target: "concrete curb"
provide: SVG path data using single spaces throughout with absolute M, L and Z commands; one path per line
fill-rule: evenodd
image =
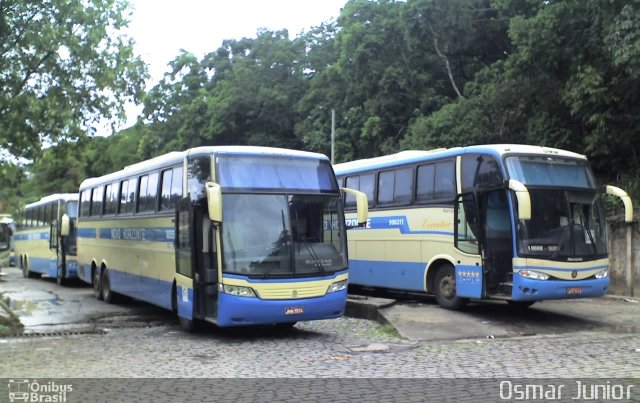
M 345 312 L 345 316 L 354 318 L 372 320 L 382 325 L 388 325 L 393 326 L 380 312 L 381 309 L 387 308 L 393 306 L 397 300 L 379 298 L 375 298 L 363 296 L 348 296 Z

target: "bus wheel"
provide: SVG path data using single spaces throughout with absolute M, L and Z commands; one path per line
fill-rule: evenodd
M 178 318 L 180 326 L 183 330 L 190 333 L 196 331 L 197 329 L 197 321 L 194 319 L 189 320 L 178 315 Z M 175 308 L 176 315 L 178 311 L 177 294 L 176 296 L 174 292 L 174 298 L 173 305 Z
M 460 309 L 465 306 L 468 301 L 466 298 L 461 298 L 456 295 L 456 290 L 455 271 L 452 265 L 447 265 L 439 268 L 435 278 L 435 295 L 437 303 L 443 308 L 454 310 Z
M 526 309 L 533 305 L 536 301 L 518 301 L 508 300 L 507 302 L 511 308 L 512 308 L 516 310 L 521 310 Z
M 96 299 L 101 300 L 102 299 L 101 280 L 101 270 L 97 267 L 93 269 L 93 287 L 94 295 Z
M 41 277 L 41 273 L 36 273 L 29 270 L 28 258 L 26 256 L 24 259 L 24 263 L 22 267 L 23 271 L 23 277 L 28 278 L 36 279 Z
M 110 279 L 108 269 L 105 268 L 102 273 L 101 289 L 102 293 L 102 299 L 109 304 L 117 302 L 117 294 L 111 290 L 110 285 Z
M 28 268 L 26 262 L 26 258 L 21 257 L 20 262 L 20 267 L 22 271 L 23 277 L 26 278 L 28 277 Z
M 67 281 L 66 280 L 66 270 L 64 266 L 63 265 L 59 265 L 57 269 L 57 274 L 56 278 L 57 284 L 62 286 L 66 285 Z

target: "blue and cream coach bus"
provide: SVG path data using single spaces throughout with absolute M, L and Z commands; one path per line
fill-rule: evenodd
M 96 297 L 111 303 L 119 293 L 176 311 L 183 329 L 192 330 L 195 320 L 204 320 L 222 326 L 269 324 L 291 325 L 298 321 L 335 318 L 343 315 L 346 302 L 347 274 L 347 246 L 342 196 L 329 161 L 324 155 L 282 149 L 253 147 L 200 147 L 181 152 L 173 152 L 98 178 L 87 179 L 80 186 L 80 214 L 78 228 L 80 278 L 93 286 Z M 343 189 L 349 194 L 355 194 L 360 201 L 360 222 L 366 221 L 366 199 L 362 193 Z
M 363 192 L 368 196 L 370 213 L 366 227 L 348 232 L 350 284 L 433 294 L 441 307 L 452 309 L 462 308 L 469 299 L 505 300 L 514 305 L 525 307 L 539 300 L 603 296 L 607 292 L 609 277 L 605 214 L 592 172 L 585 156 L 557 149 L 520 145 L 488 145 L 428 151 L 407 151 L 392 155 L 338 164 L 334 168 L 340 184 Z M 624 191 L 607 185 L 607 193 L 621 197 L 625 204 L 626 221 L 632 219 L 631 201 Z M 354 209 L 353 200 L 347 196 L 345 211 Z
M 2 267 L 9 266 L 10 258 L 10 251 L 12 242 L 13 228 L 13 221 L 10 215 L 0 214 L 0 271 Z
M 58 283 L 62 285 L 69 279 L 77 278 L 77 269 L 76 254 L 77 250 L 75 225 L 78 211 L 78 194 L 71 193 L 55 194 L 44 197 L 39 201 L 27 205 L 17 221 L 17 231 L 14 236 L 16 260 L 25 277 L 38 278 L 43 274 L 56 278 Z

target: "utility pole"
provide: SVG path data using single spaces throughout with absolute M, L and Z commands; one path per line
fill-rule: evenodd
M 331 112 L 331 161 L 332 165 L 335 164 L 335 109 L 332 109 Z

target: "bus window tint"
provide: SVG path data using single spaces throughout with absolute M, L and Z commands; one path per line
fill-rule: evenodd
M 52 205 L 46 205 L 44 206 L 43 207 L 43 225 L 49 225 L 51 222 L 51 209 Z
M 116 183 L 107 185 L 105 194 L 105 198 L 104 215 L 115 215 L 117 208 L 118 185 Z
M 211 171 L 210 158 L 208 157 L 198 157 L 188 161 L 188 192 L 192 201 L 198 200 L 206 197 L 206 190 L 204 184 L 211 179 Z M 233 165 L 233 168 L 219 168 L 221 169 L 225 169 L 229 171 L 237 170 L 242 165 Z M 245 170 L 236 173 L 240 176 Z
M 502 174 L 498 162 L 491 156 L 475 154 L 463 155 L 462 162 L 462 192 L 473 190 L 475 188 L 483 188 L 500 186 L 502 182 Z
M 379 173 L 378 192 L 378 197 L 377 202 L 380 204 L 388 204 L 393 203 L 393 196 L 395 177 L 395 171 L 387 171 Z
M 377 200 L 379 204 L 409 204 L 411 201 L 411 197 L 413 192 L 412 169 L 413 168 L 407 167 L 389 171 L 384 171 L 379 174 L 378 187 L 378 198 Z
M 354 176 L 350 177 L 346 177 L 346 187 L 349 188 L 356 190 L 359 190 L 360 186 L 360 177 L 358 176 Z M 356 200 L 354 195 L 347 193 L 345 196 L 345 206 L 348 207 L 355 207 L 356 205 Z
M 173 169 L 172 181 L 171 188 L 171 199 L 170 203 L 173 208 L 182 198 L 183 176 L 183 167 L 178 167 Z
M 100 216 L 102 212 L 103 200 L 103 187 L 97 187 L 92 190 L 91 204 L 90 213 L 91 216 Z
M 446 161 L 442 161 L 435 164 L 434 198 L 441 200 L 445 199 L 449 200 L 453 200 L 456 194 L 455 183 L 455 179 L 454 160 L 448 160 Z
M 154 174 L 146 175 L 140 177 L 140 181 L 138 203 L 138 212 L 144 212 L 155 211 L 155 202 L 157 194 L 158 182 L 159 173 L 152 173 Z
M 443 160 L 435 163 L 419 166 L 417 170 L 417 193 L 416 198 L 418 202 L 441 201 L 450 201 L 454 199 L 456 193 L 455 184 L 454 160 Z
M 173 209 L 181 198 L 182 194 L 182 167 L 180 167 L 163 171 L 162 176 L 160 209 L 161 211 Z
M 434 183 L 435 173 L 435 164 L 429 164 L 427 165 L 419 166 L 417 170 L 417 201 L 427 201 L 433 198 Z
M 91 196 L 90 190 L 84 190 L 81 194 L 81 205 L 80 214 L 82 217 L 86 217 L 90 215 Z
M 368 203 L 370 208 L 373 204 L 374 199 L 375 179 L 375 174 L 374 173 L 351 177 L 347 177 L 346 183 L 346 187 L 352 189 L 361 191 L 367 195 Z M 355 196 L 347 194 L 345 200 L 345 206 L 351 208 L 355 208 L 356 204 Z
M 367 175 L 362 175 L 360 179 L 360 191 L 366 194 L 369 202 L 368 205 L 372 207 L 374 199 L 375 178 L 375 174 L 369 174 Z
M 162 190 L 160 202 L 160 210 L 169 210 L 174 208 L 182 196 L 182 167 L 178 168 L 168 169 L 162 173 Z
M 160 210 L 166 210 L 170 209 L 171 205 L 170 200 L 171 202 L 171 192 L 172 170 L 170 169 L 162 172 L 161 185 L 161 191 Z
M 122 181 L 121 180 L 120 199 L 119 214 L 131 214 L 134 212 L 135 202 L 135 194 L 136 184 L 134 179 L 130 179 Z

